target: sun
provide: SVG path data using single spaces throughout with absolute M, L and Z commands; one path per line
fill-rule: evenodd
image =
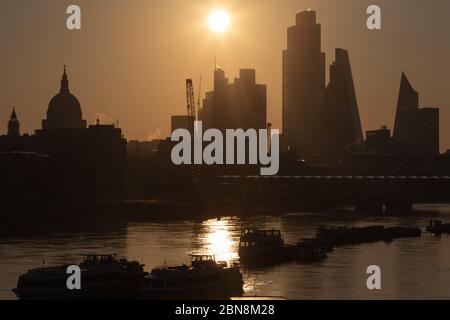
M 229 27 L 231 23 L 229 14 L 226 12 L 222 10 L 214 10 L 210 15 L 208 19 L 208 24 L 211 30 L 218 33 L 225 32 Z

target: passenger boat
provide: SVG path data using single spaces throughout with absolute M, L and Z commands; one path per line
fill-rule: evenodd
M 329 252 L 329 246 L 316 239 L 305 239 L 296 245 L 286 245 L 281 235 L 281 230 L 271 230 L 245 229 L 241 235 L 238 252 L 241 262 L 247 265 L 254 266 L 262 266 L 292 261 L 303 262 L 315 262 L 327 257 L 327 252 Z
M 39 268 L 33 269 L 20 276 L 18 281 L 17 288 L 13 289 L 18 298 L 24 300 L 55 300 L 88 299 L 121 299 L 134 297 L 145 275 L 144 266 L 138 262 L 124 259 L 117 259 L 117 255 L 105 254 L 85 254 L 82 262 L 78 265 L 81 270 L 81 290 L 69 290 L 67 286 L 67 281 L 70 274 L 67 273 L 69 265 L 55 267 Z
M 252 228 L 254 229 L 246 229 L 242 231 L 240 239 L 238 252 L 240 259 L 242 262 L 254 260 L 267 259 L 274 260 L 272 259 L 283 260 L 287 258 L 287 249 L 291 249 L 291 246 L 285 246 L 280 230 L 263 230 Z
M 140 297 L 144 299 L 189 299 L 225 299 L 237 295 L 242 295 L 244 282 L 239 267 L 238 263 L 217 262 L 214 255 L 192 255 L 192 261 L 190 266 L 184 264 L 179 266 L 165 266 L 154 268 L 149 275 L 145 277 L 144 282 L 140 289 Z

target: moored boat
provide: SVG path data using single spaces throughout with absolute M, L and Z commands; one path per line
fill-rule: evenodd
M 285 246 L 280 230 L 262 230 L 254 228 L 252 229 L 246 229 L 242 231 L 240 239 L 238 252 L 241 262 L 261 261 L 265 259 L 266 263 L 274 260 L 277 261 L 289 260 L 291 256 L 288 251 L 292 251 L 293 246 Z
M 191 255 L 192 259 L 191 266 L 186 265 L 172 266 L 165 266 L 154 268 L 149 275 L 145 277 L 144 281 L 140 289 L 140 297 L 144 299 L 223 299 L 243 294 L 243 280 L 238 263 L 217 262 L 214 255 Z
M 305 239 L 296 245 L 289 245 L 285 243 L 280 230 L 271 230 L 245 229 L 241 235 L 239 246 L 239 256 L 242 263 L 251 266 L 260 266 L 271 265 L 279 263 L 295 261 L 300 262 L 314 262 L 319 261 L 327 257 L 327 253 L 333 249 L 327 244 L 317 239 Z
M 70 276 L 67 272 L 70 265 L 33 269 L 20 276 L 18 281 L 17 288 L 13 289 L 18 298 L 24 300 L 61 300 L 84 299 L 118 299 L 131 298 L 135 296 L 137 289 L 145 275 L 144 266 L 138 262 L 124 259 L 117 259 L 116 255 L 106 254 L 85 254 L 82 262 L 78 265 L 81 272 L 81 289 L 70 290 L 67 285 L 67 281 Z

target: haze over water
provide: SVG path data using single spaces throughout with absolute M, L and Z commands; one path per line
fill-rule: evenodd
M 450 220 L 450 206 L 445 205 L 415 207 L 421 211 L 407 217 L 370 217 L 357 215 L 351 212 L 331 214 L 303 213 L 264 217 L 260 216 L 245 218 L 228 217 L 203 221 L 181 222 L 138 222 L 122 225 L 102 226 L 103 232 L 92 231 L 74 230 L 54 231 L 50 228 L 44 232 L 19 235 L 16 231 L 10 229 L 7 237 L 3 231 L 0 241 L 0 299 L 16 299 L 11 289 L 15 287 L 19 275 L 32 268 L 79 262 L 81 253 L 115 253 L 145 263 L 147 271 L 158 265 L 189 263 L 189 253 L 215 254 L 218 260 L 231 260 L 237 258 L 238 243 L 241 230 L 246 227 L 270 228 L 281 229 L 287 243 L 293 243 L 305 237 L 314 237 L 316 226 L 339 224 L 357 226 L 375 225 L 425 227 L 429 219 L 437 217 L 445 221 Z M 245 295 L 274 296 L 284 296 L 290 299 L 420 299 L 450 299 L 450 236 L 437 237 L 424 232 L 421 238 L 395 240 L 392 244 L 383 242 L 335 248 L 324 262 L 304 265 L 292 263 L 267 268 L 251 269 L 243 267 Z M 373 264 L 380 265 L 382 272 L 382 291 L 369 291 L 366 287 L 366 268 Z

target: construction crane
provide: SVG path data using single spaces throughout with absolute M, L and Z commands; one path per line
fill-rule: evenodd
M 187 104 L 187 108 L 188 116 L 191 117 L 192 121 L 194 121 L 197 119 L 196 114 L 196 109 L 194 92 L 193 83 L 192 79 L 187 79 L 186 82 L 186 92 Z
M 195 98 L 194 94 L 193 81 L 192 79 L 186 79 L 186 90 L 187 108 L 187 112 L 189 124 L 189 127 L 191 131 L 191 135 L 195 135 L 195 122 L 197 118 L 196 111 Z M 196 189 L 197 191 L 196 185 L 198 180 L 199 174 L 199 168 L 195 166 L 191 167 L 192 177 L 192 196 L 195 200 L 196 196 Z
M 199 89 L 197 99 L 197 112 L 201 113 L 201 98 L 202 82 L 202 75 L 200 75 L 199 85 Z M 200 115 L 199 116 L 200 118 Z

